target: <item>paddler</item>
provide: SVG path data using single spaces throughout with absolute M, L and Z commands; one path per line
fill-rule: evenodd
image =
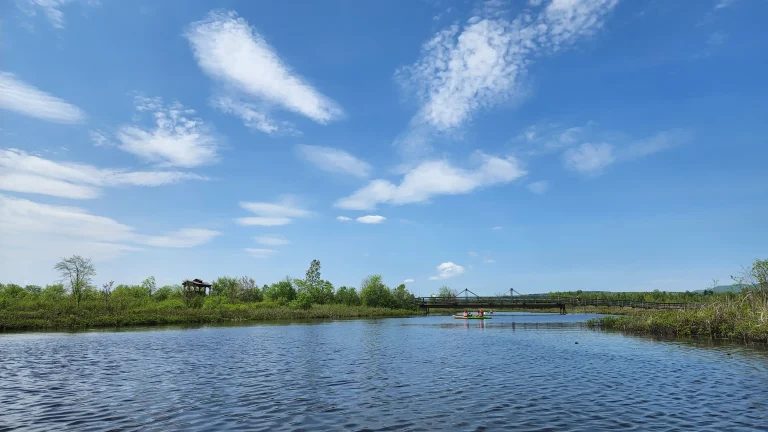
M 483 311 L 484 310 L 480 309 L 478 315 L 481 317 L 483 317 L 484 313 L 483 315 Z
M 468 317 L 468 312 L 466 309 L 463 313 L 464 318 L 465 317 Z

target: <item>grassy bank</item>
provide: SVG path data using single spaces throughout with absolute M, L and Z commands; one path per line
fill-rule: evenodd
M 647 334 L 683 337 L 703 337 L 754 342 L 768 342 L 768 296 L 757 292 L 749 292 L 736 297 L 735 299 L 719 300 L 708 303 L 697 309 L 654 311 L 641 311 L 633 315 L 625 316 L 609 316 L 591 320 L 587 323 L 591 326 L 605 329 Z
M 127 326 L 221 323 L 226 323 L 274 320 L 337 319 L 345 318 L 410 316 L 416 312 L 410 310 L 357 306 L 333 305 L 314 305 L 307 309 L 301 309 L 275 305 L 253 304 L 225 305 L 215 308 L 191 308 L 181 307 L 170 309 L 151 307 L 127 311 L 109 313 L 97 310 L 85 311 L 58 312 L 50 310 L 34 311 L 3 311 L 0 315 L 0 331 L 81 329 L 88 328 L 115 328 Z

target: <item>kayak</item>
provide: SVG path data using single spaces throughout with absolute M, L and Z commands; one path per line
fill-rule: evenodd
M 470 316 L 466 317 L 459 315 L 454 315 L 453 318 L 456 319 L 490 319 L 493 317 L 487 316 Z

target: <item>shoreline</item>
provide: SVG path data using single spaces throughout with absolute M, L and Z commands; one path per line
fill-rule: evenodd
M 358 306 L 352 307 L 340 305 L 314 305 L 307 309 L 298 309 L 286 307 L 262 308 L 188 309 L 169 311 L 148 310 L 119 313 L 78 313 L 73 314 L 61 313 L 57 314 L 46 311 L 32 312 L 21 312 L 5 311 L 0 317 L 0 333 L 46 331 L 74 331 L 96 329 L 118 329 L 136 327 L 148 327 L 174 325 L 237 324 L 279 321 L 328 320 L 366 318 L 393 318 L 415 316 L 417 312 L 410 310 Z

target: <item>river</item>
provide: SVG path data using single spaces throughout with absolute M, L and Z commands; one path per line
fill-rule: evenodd
M 0 334 L 0 430 L 67 430 L 216 431 L 237 430 L 270 431 L 357 430 L 562 431 L 641 430 L 747 431 L 768 430 L 768 351 L 739 345 L 663 341 L 585 329 L 586 314 L 557 315 L 516 313 L 498 314 L 486 322 L 456 320 L 443 316 L 228 327 L 168 328 L 58 333 Z

